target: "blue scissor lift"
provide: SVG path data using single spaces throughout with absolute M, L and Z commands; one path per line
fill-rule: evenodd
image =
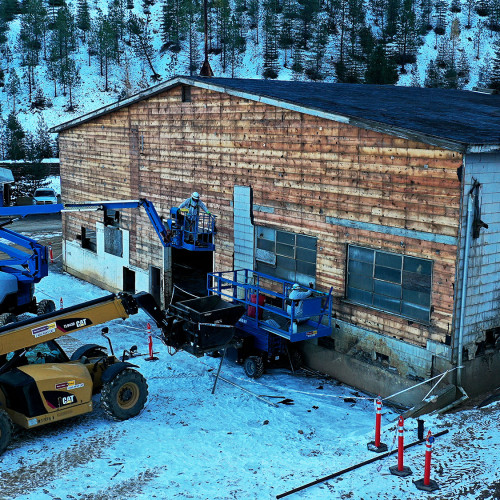
M 303 304 L 300 318 L 296 313 L 296 302 L 287 299 L 294 283 L 248 269 L 209 273 L 207 287 L 209 294 L 215 294 L 232 302 L 239 303 L 245 306 L 245 312 L 236 325 L 240 342 L 235 343 L 235 349 L 228 349 L 228 356 L 243 364 L 247 375 L 254 378 L 261 376 L 266 366 L 282 364 L 297 368 L 302 362 L 300 352 L 292 345 L 297 342 L 332 335 L 332 289 L 328 294 L 306 287 L 301 287 L 303 291 L 311 291 L 311 296 L 302 300 Z

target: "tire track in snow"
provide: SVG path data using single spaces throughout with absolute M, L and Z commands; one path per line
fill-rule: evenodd
M 26 494 L 37 489 L 45 486 L 56 479 L 60 479 L 63 475 L 70 471 L 74 473 L 75 467 L 84 466 L 94 459 L 102 457 L 104 451 L 109 449 L 113 442 L 117 441 L 124 431 L 111 430 L 93 435 L 85 435 L 85 441 L 78 442 L 61 452 L 42 461 L 26 466 L 22 466 L 12 472 L 2 471 L 2 486 L 1 490 L 2 499 L 16 498 L 21 491 Z
M 162 472 L 166 470 L 167 466 L 164 466 L 153 469 L 148 468 L 134 477 L 125 480 L 115 485 L 110 484 L 105 490 L 101 490 L 96 493 L 78 495 L 79 500 L 115 500 L 118 498 L 125 498 L 129 499 L 133 498 L 133 495 L 141 494 L 143 491 L 143 486 L 160 476 Z

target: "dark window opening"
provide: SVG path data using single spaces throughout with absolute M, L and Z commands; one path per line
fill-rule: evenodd
M 126 267 L 123 267 L 123 290 L 124 292 L 135 293 L 135 272 Z
M 373 307 L 414 320 L 426 323 L 430 322 L 431 305 L 432 261 L 428 260 L 365 248 L 350 245 L 348 249 L 346 298 L 355 302 Z
M 191 102 L 191 86 L 182 86 L 182 102 Z
M 389 363 L 389 356 L 378 352 L 376 352 L 376 361 L 377 361 L 383 364 L 388 365 Z
M 118 210 L 106 209 L 104 211 L 104 225 L 107 226 L 120 227 L 120 213 Z
M 97 252 L 97 244 L 96 231 L 88 228 L 82 227 L 81 230 L 81 234 L 82 248 L 87 249 L 93 252 Z

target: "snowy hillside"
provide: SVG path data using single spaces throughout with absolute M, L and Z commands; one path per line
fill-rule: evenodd
M 209 6 L 209 27 L 210 63 L 216 76 L 255 78 L 272 77 L 283 79 L 396 83 L 400 85 L 425 86 L 444 86 L 471 89 L 478 85 L 487 86 L 493 70 L 494 42 L 498 37 L 496 20 L 499 1 L 477 2 L 470 0 L 392 0 L 321 2 L 287 0 L 281 3 L 264 0 L 224 0 Z M 198 1 L 167 2 L 146 0 L 142 3 L 119 0 L 69 3 L 65 12 L 61 0 L 51 0 L 46 6 L 48 20 L 38 35 L 29 25 L 36 16 L 28 17 L 29 6 L 39 6 L 42 0 L 24 0 L 22 9 L 18 9 L 0 25 L 0 86 L 0 106 L 4 121 L 13 110 L 23 129 L 34 132 L 42 115 L 47 128 L 81 115 L 178 74 L 198 73 L 203 59 L 202 9 Z M 15 0 L 0 0 L 0 7 L 5 11 Z M 87 6 L 88 18 L 82 19 L 82 5 Z M 53 47 L 55 34 L 59 37 L 59 46 Z M 63 31 L 71 24 L 71 34 Z M 30 46 L 29 37 L 38 38 Z M 62 17 L 58 28 L 57 15 Z M 387 73 L 379 74 L 388 65 Z M 172 11 L 174 3 L 180 10 Z

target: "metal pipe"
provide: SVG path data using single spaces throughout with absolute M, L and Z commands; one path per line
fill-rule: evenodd
M 471 190 L 468 195 L 467 209 L 466 232 L 463 265 L 463 272 L 461 292 L 460 315 L 458 342 L 457 371 L 457 385 L 460 389 L 462 385 L 463 335 L 467 289 L 469 265 L 470 239 L 473 215 L 473 195 Z
M 458 388 L 462 393 L 463 396 L 459 399 L 455 401 L 454 401 L 445 407 L 437 410 L 431 413 L 431 415 L 444 413 L 453 408 L 457 406 L 469 398 L 469 397 L 465 390 L 460 386 L 458 386 Z

